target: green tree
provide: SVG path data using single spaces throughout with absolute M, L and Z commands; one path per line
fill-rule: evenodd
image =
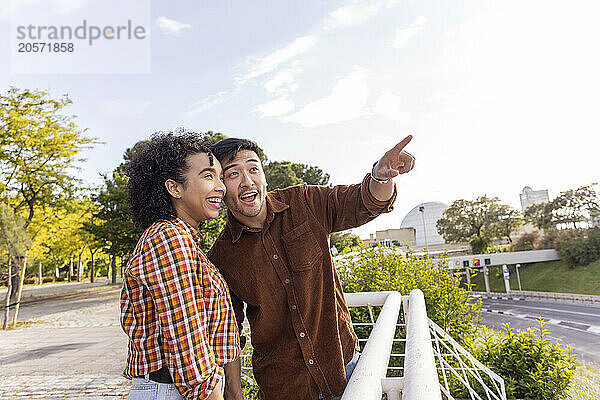
M 574 189 L 570 189 L 563 192 L 553 201 L 554 214 L 558 224 L 572 225 L 573 228 L 578 228 L 577 224 L 588 221 L 591 217 L 599 215 L 600 211 L 600 200 L 598 195 L 595 190 L 595 184 L 584 186 Z
M 273 161 L 264 165 L 263 167 L 269 190 L 278 189 L 301 184 L 303 183 L 302 179 L 296 176 L 291 163 L 287 161 Z
M 0 194 L 5 198 L 10 198 L 15 212 L 25 211 L 25 227 L 29 225 L 34 216 L 36 207 L 54 203 L 63 194 L 72 194 L 77 187 L 76 180 L 72 175 L 72 171 L 78 161 L 77 155 L 87 146 L 94 143 L 93 139 L 84 135 L 84 130 L 79 129 L 73 121 L 73 117 L 63 115 L 64 108 L 72 103 L 66 95 L 58 99 L 52 99 L 47 92 L 41 91 L 22 90 L 12 87 L 4 94 L 0 94 L 0 183 Z
M 499 204 L 495 210 L 496 217 L 497 219 L 495 223 L 499 238 L 506 237 L 509 243 L 512 243 L 511 235 L 519 229 L 523 224 L 523 218 L 521 213 L 517 210 L 507 205 Z
M 305 183 L 309 185 L 328 185 L 330 177 L 329 174 L 323 172 L 320 168 L 300 163 L 292 163 L 291 167 L 297 177 Z
M 73 195 L 78 187 L 77 180 L 71 175 L 78 161 L 77 155 L 85 148 L 94 143 L 94 139 L 85 136 L 83 131 L 73 121 L 74 117 L 63 114 L 64 108 L 71 104 L 71 100 L 66 95 L 57 99 L 52 98 L 47 92 L 37 90 L 19 89 L 12 87 L 5 93 L 0 94 L 0 183 L 0 196 L 16 213 L 24 216 L 24 227 L 29 229 L 37 211 L 43 211 L 48 205 L 56 205 L 60 200 Z M 16 266 L 19 271 L 19 277 L 15 312 L 13 322 L 17 319 L 21 292 L 27 264 L 28 248 L 24 257 L 20 257 Z M 34 227 L 28 231 L 33 240 L 40 227 Z
M 524 219 L 531 224 L 541 230 L 545 231 L 556 227 L 557 222 L 553 214 L 554 212 L 555 202 L 544 202 L 542 203 L 534 204 L 530 206 L 525 210 L 524 215 Z
M 0 252 L 7 255 L 7 290 L 4 305 L 4 314 L 3 329 L 7 328 L 10 315 L 10 301 L 14 298 L 16 293 L 20 293 L 19 287 L 13 286 L 14 277 L 19 277 L 19 271 L 13 272 L 12 265 L 12 259 L 25 257 L 31 241 L 24 227 L 24 223 L 23 218 L 15 214 L 12 208 L 3 202 L 0 202 Z M 13 323 L 16 322 L 16 316 L 19 311 L 15 308 Z
M 349 232 L 335 232 L 330 235 L 330 247 L 332 246 L 336 248 L 339 254 L 344 251 L 344 250 L 362 246 L 362 242 L 359 236 L 353 234 Z
M 497 223 L 499 219 L 498 217 L 499 199 L 495 197 L 491 199 L 484 195 L 472 201 L 462 199 L 454 201 L 449 208 L 445 210 L 442 217 L 437 222 L 437 229 L 447 242 L 454 243 L 462 243 L 467 242 L 471 244 L 473 253 L 477 254 L 485 252 L 493 240 L 499 235 Z
M 116 257 L 121 257 L 123 263 L 134 248 L 142 232 L 133 222 L 130 217 L 127 196 L 127 177 L 118 166 L 110 177 L 106 175 L 103 176 L 104 182 L 102 186 L 92 197 L 96 205 L 96 210 L 93 214 L 93 218 L 84 224 L 83 229 L 94 236 L 98 247 L 103 247 L 105 252 L 112 256 L 112 283 L 116 284 Z

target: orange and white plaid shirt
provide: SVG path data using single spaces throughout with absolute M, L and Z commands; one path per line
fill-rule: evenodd
M 169 221 L 156 222 L 147 229 L 139 240 L 125 269 L 121 297 L 121 326 L 129 338 L 127 363 L 124 372 L 124 377 L 142 376 L 167 365 L 178 391 L 187 399 L 206 399 L 223 377 L 223 365 L 236 359 L 240 355 L 239 335 L 228 289 L 222 276 L 200 250 L 200 234 L 177 217 Z

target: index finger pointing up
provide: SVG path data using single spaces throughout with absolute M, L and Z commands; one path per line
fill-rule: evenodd
M 397 145 L 396 144 L 392 150 L 392 152 L 396 153 L 400 153 L 412 139 L 414 137 L 411 135 L 409 135 L 406 137 L 400 142 Z

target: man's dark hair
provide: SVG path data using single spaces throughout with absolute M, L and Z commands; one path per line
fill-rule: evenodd
M 132 159 L 126 170 L 129 179 L 128 184 L 128 202 L 130 214 L 135 224 L 145 229 L 155 222 L 170 219 L 177 216 L 171 201 L 171 197 L 165 186 L 165 181 L 171 179 L 185 186 L 185 174 L 190 167 L 187 160 L 189 156 L 201 153 L 207 153 L 212 167 L 213 157 L 207 142 L 203 141 L 200 135 L 192 132 L 184 132 L 180 134 L 174 134 L 170 132 L 160 132 L 153 135 L 150 141 L 146 143 Z
M 241 150 L 249 150 L 256 153 L 262 161 L 263 157 L 262 149 L 253 141 L 246 139 L 232 138 L 228 138 L 222 140 L 211 146 L 211 151 L 222 164 L 230 162 L 234 159 Z

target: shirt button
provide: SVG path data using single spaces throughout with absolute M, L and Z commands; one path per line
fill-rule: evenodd
M 312 365 L 313 363 L 314 365 L 314 361 L 311 359 L 310 358 L 308 362 L 310 362 L 308 363 Z
M 290 282 L 290 280 L 286 278 L 285 281 L 286 284 L 289 284 Z
M 276 253 L 274 256 L 273 254 L 273 259 L 277 260 L 278 259 L 278 255 Z
M 295 310 L 297 309 L 297 306 L 296 305 L 292 305 L 292 309 Z
M 301 338 L 305 337 L 305 333 L 303 332 L 302 331 L 299 335 L 301 336 L 299 337 L 303 337 Z

